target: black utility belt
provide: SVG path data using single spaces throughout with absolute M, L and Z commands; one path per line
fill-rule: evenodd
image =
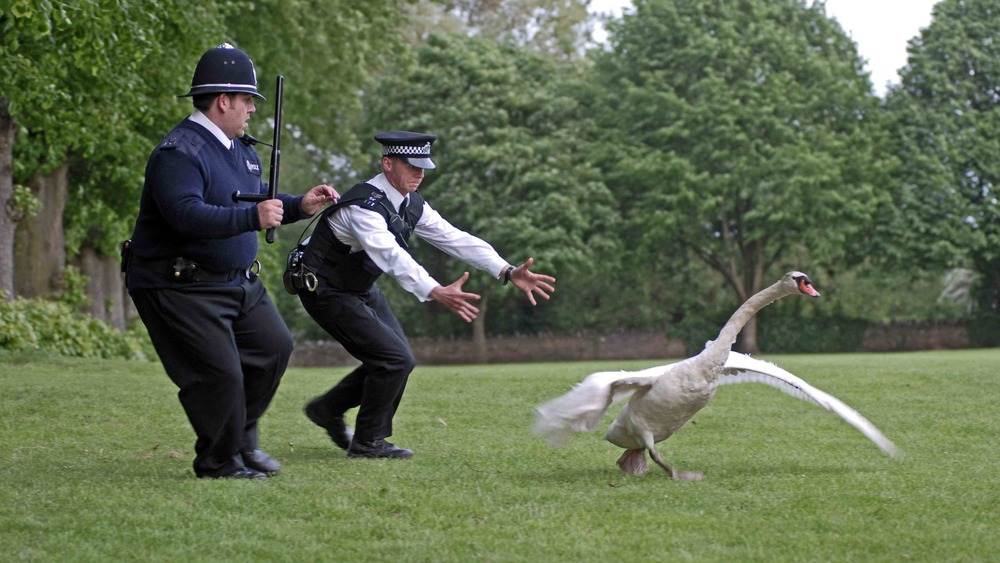
M 131 259 L 132 263 L 148 270 L 166 274 L 173 280 L 179 282 L 229 282 L 241 277 L 254 281 L 258 277 L 261 266 L 259 261 L 255 260 L 250 268 L 244 270 L 214 271 L 206 269 L 195 262 L 181 257 L 169 259 L 146 260 L 132 255 Z

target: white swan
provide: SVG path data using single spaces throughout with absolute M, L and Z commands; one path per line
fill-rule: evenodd
M 874 425 L 844 403 L 775 365 L 730 350 L 744 324 L 762 308 L 783 297 L 797 294 L 819 297 L 809 277 L 801 272 L 794 271 L 786 274 L 776 283 L 751 297 L 733 313 L 716 340 L 708 342 L 701 353 L 685 360 L 636 372 L 600 372 L 592 374 L 567 393 L 538 407 L 533 431 L 557 447 L 565 443 L 574 432 L 594 430 L 612 403 L 631 397 L 605 433 L 606 440 L 626 450 L 617 462 L 623 472 L 641 476 L 648 470 L 645 452 L 675 479 L 692 480 L 702 479 L 702 473 L 678 471 L 664 462 L 654 445 L 672 435 L 709 402 L 720 384 L 751 382 L 766 383 L 799 398 L 812 402 L 834 412 L 867 436 L 889 455 L 896 456 L 899 450 Z

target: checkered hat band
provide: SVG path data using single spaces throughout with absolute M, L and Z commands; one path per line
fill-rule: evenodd
M 430 156 L 431 152 L 431 144 L 428 143 L 422 146 L 415 146 L 403 145 L 397 146 L 387 145 L 383 147 L 383 155 L 402 156 Z

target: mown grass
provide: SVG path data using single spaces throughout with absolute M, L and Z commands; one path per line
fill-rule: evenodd
M 659 447 L 667 460 L 682 469 L 704 471 L 704 482 L 673 482 L 655 466 L 643 478 L 625 475 L 613 464 L 621 450 L 603 441 L 600 432 L 579 435 L 556 451 L 530 433 L 534 406 L 559 394 L 593 370 L 645 368 L 657 362 L 607 362 L 417 367 L 397 417 L 394 441 L 417 452 L 409 461 L 348 460 L 300 411 L 305 402 L 334 383 L 347 368 L 290 369 L 262 425 L 263 447 L 284 463 L 285 473 L 266 482 L 201 481 L 191 471 L 193 437 L 170 383 L 157 363 L 0 356 L 0 553 L 9 561 L 644 561 L 992 561 L 1000 551 L 1000 484 L 995 467 L 1000 437 L 997 378 L 1000 350 L 897 354 L 770 356 L 772 360 L 861 411 L 905 452 L 902 461 L 889 459 L 864 437 L 830 413 L 761 385 L 725 386 L 693 422 Z

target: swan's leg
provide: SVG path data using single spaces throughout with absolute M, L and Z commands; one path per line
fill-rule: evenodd
M 660 466 L 670 474 L 673 479 L 678 480 L 701 480 L 703 476 L 701 472 L 684 472 L 678 471 L 669 465 L 665 463 L 659 453 L 652 447 L 648 447 L 647 449 L 651 458 Z
M 648 465 L 645 456 L 645 449 L 628 449 L 618 459 L 617 464 L 623 472 L 634 475 L 640 476 L 646 473 L 648 469 Z

